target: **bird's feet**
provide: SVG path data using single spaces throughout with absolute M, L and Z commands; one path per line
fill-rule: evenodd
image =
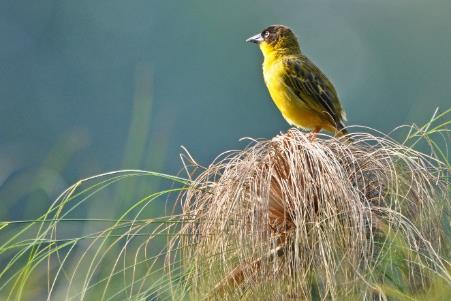
M 321 129 L 319 128 L 315 128 L 314 130 L 307 135 L 308 139 L 312 142 L 315 141 L 316 137 L 318 133 Z

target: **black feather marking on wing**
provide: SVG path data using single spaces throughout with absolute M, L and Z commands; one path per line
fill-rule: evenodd
M 335 92 L 329 86 L 331 85 L 319 69 L 310 62 L 301 60 L 296 58 L 297 59 L 289 59 L 285 61 L 287 73 L 284 78 L 285 83 L 295 94 L 302 101 L 314 110 L 316 109 L 303 98 L 305 97 L 309 97 L 318 102 L 323 111 L 330 115 L 331 119 L 337 126 L 341 125 L 341 117 L 337 111 L 337 109 L 334 105 L 334 102 L 338 102 Z

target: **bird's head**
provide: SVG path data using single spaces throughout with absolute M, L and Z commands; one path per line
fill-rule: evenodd
M 261 50 L 265 56 L 269 55 L 282 54 L 293 54 L 300 53 L 300 50 L 297 38 L 292 30 L 286 26 L 282 25 L 271 25 L 265 29 L 260 33 L 253 36 L 247 39 L 246 42 L 250 42 L 255 43 L 259 45 Z

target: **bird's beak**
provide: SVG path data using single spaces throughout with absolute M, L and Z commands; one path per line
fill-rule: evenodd
M 255 35 L 247 39 L 246 42 L 250 42 L 258 44 L 262 42 L 264 40 L 262 36 L 260 35 L 262 34 L 258 34 L 256 35 Z

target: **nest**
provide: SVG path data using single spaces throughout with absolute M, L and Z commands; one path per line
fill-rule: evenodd
M 365 134 L 356 134 L 351 137 L 309 140 L 305 134 L 295 128 L 270 140 L 254 141 L 245 149 L 224 155 L 196 176 L 188 190 L 182 195 L 184 223 L 171 248 L 179 250 L 185 271 L 189 271 L 185 283 L 194 299 L 253 300 L 273 300 L 352 299 L 361 300 L 384 296 L 384 288 L 394 284 L 386 276 L 390 271 L 402 274 L 411 291 L 421 291 L 427 288 L 431 274 L 439 275 L 450 282 L 449 268 L 439 254 L 443 249 L 443 233 L 438 226 L 446 213 L 447 188 L 446 167 L 432 158 L 388 139 Z

